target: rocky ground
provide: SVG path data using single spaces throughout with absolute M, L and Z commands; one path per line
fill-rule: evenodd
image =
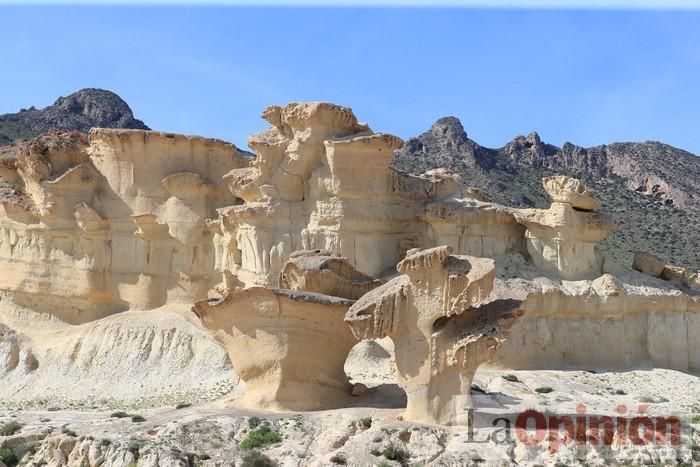
M 207 402 L 181 402 L 172 406 L 144 408 L 142 404 L 117 410 L 107 404 L 78 409 L 47 407 L 38 401 L 34 407 L 18 410 L 5 402 L 0 402 L 0 432 L 7 434 L 16 426 L 16 434 L 0 437 L 0 452 L 10 464 L 63 466 L 172 465 L 316 466 L 339 465 L 371 466 L 432 465 L 695 465 L 700 461 L 700 450 L 694 453 L 691 433 L 677 446 L 635 446 L 623 440 L 613 447 L 592 448 L 564 442 L 553 446 L 551 433 L 533 447 L 523 443 L 514 427 L 509 434 L 501 430 L 505 422 L 494 422 L 500 417 L 511 419 L 514 426 L 519 414 L 532 407 L 548 417 L 577 416 L 584 406 L 586 415 L 614 415 L 619 405 L 625 405 L 629 419 L 647 414 L 652 421 L 658 416 L 680 415 L 685 431 L 700 420 L 694 413 L 699 410 L 700 391 L 697 376 L 675 371 L 654 369 L 612 373 L 587 371 L 504 371 L 492 368 L 479 370 L 472 391 L 474 410 L 466 427 L 437 427 L 405 422 L 401 419 L 402 392 L 390 380 L 391 374 L 380 375 L 381 367 L 366 368 L 366 374 L 375 376 L 367 391 L 353 399 L 347 409 L 305 413 L 265 413 L 236 408 L 230 400 Z M 366 376 L 355 373 L 353 379 L 358 380 Z

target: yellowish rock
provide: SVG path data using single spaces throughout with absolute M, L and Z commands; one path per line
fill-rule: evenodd
M 226 347 L 237 373 L 246 384 L 244 396 L 236 400 L 236 405 L 275 410 L 314 410 L 336 408 L 346 405 L 352 389 L 343 370 L 345 361 L 356 340 L 343 321 L 346 312 L 354 301 L 308 292 L 253 287 L 232 292 L 220 301 L 199 301 L 193 309 L 206 327 L 217 332 L 216 336 Z
M 461 256 L 451 256 L 451 248 L 443 246 L 414 253 L 398 264 L 397 269 L 404 274 L 361 297 L 348 311 L 346 320 L 358 338 L 376 339 L 388 336 L 394 341 L 398 384 L 407 392 L 407 405 L 403 419 L 422 423 L 455 424 L 466 424 L 466 409 L 471 407 L 470 392 L 472 380 L 478 366 L 491 358 L 504 338 L 503 332 L 519 314 L 519 300 L 487 300 L 491 292 L 495 276 L 495 268 L 492 260 Z

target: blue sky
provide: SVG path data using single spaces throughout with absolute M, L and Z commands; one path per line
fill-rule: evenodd
M 368 8 L 188 6 L 0 6 L 0 114 L 24 107 L 49 105 L 58 97 L 84 87 L 103 87 L 119 93 L 142 120 L 155 129 L 223 138 L 245 147 L 246 136 L 267 126 L 258 116 L 265 106 L 293 101 L 324 100 L 349 106 L 376 130 L 408 137 L 424 132 L 437 118 L 451 114 L 460 118 L 471 138 L 487 146 L 501 146 L 517 135 L 536 130 L 545 141 L 559 145 L 568 141 L 587 146 L 625 140 L 661 140 L 700 155 L 700 10 L 682 10 L 693 2 L 675 2 L 671 11 L 617 9 L 441 8 Z M 551 1 L 539 0 L 539 5 L 552 7 Z

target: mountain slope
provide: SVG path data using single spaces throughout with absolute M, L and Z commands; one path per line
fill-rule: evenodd
M 407 141 L 405 148 L 395 154 L 395 167 L 411 173 L 420 173 L 432 168 L 446 167 L 462 175 L 467 185 L 482 188 L 494 201 L 508 205 L 524 207 L 548 207 L 550 202 L 542 187 L 541 177 L 554 174 L 565 174 L 582 179 L 602 202 L 601 211 L 611 214 L 620 222 L 619 228 L 607 238 L 600 248 L 622 265 L 629 266 L 634 252 L 641 250 L 652 251 L 674 264 L 700 269 L 700 186 L 696 182 L 700 177 L 700 158 L 682 150 L 657 142 L 621 143 L 585 148 L 567 142 L 562 148 L 542 142 L 536 133 L 518 137 L 499 149 L 486 148 L 470 139 L 457 118 L 447 117 L 439 120 L 425 133 Z
M 40 109 L 33 108 L 23 109 L 20 112 L 0 115 L 0 146 L 9 144 L 19 139 L 32 138 L 50 130 L 66 130 L 86 132 L 93 127 L 116 128 L 149 129 L 141 120 L 136 119 L 127 103 L 116 94 L 110 91 L 92 88 L 88 88 L 76 92 L 66 97 L 60 97 L 53 105 Z

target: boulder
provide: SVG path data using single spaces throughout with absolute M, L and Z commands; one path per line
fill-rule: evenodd
M 648 252 L 637 252 L 634 257 L 632 267 L 636 270 L 652 277 L 659 277 L 665 268 L 665 263 L 660 257 Z

